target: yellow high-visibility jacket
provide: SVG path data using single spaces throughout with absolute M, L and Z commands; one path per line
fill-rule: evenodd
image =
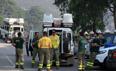
M 52 42 L 52 47 L 54 48 L 58 48 L 60 43 L 60 40 L 58 35 L 53 35 L 55 36 L 51 35 L 50 38 Z
M 43 37 L 41 38 L 40 39 L 38 45 L 39 48 L 51 48 L 52 47 L 52 43 L 50 38 L 48 37 Z

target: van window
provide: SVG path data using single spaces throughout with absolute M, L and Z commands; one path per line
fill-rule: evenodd
M 19 30 L 20 32 L 20 27 L 14 27 L 13 31 L 14 29 L 14 31 Z
M 21 29 L 22 33 L 24 29 L 22 27 Z
M 69 41 L 71 41 L 71 33 L 67 33 L 67 38 L 68 36 Z
M 60 37 L 62 33 L 62 30 L 55 30 Z M 49 35 L 52 35 L 52 30 L 49 30 Z
M 13 31 L 13 28 L 10 28 L 9 31 Z

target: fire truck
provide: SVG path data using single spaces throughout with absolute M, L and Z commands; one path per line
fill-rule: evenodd
M 11 39 L 15 35 L 15 37 L 17 32 L 21 32 L 22 34 L 24 34 L 24 19 L 23 18 L 4 18 L 4 23 L 2 24 L 0 30 L 4 32 L 3 35 L 6 40 L 7 43 L 7 39 Z M 5 32 L 4 31 L 5 31 Z M 9 41 L 9 40 L 8 41 Z
M 61 66 L 66 66 L 64 65 L 73 66 L 74 60 L 73 58 L 74 54 L 74 47 L 73 36 L 73 32 L 71 28 L 72 28 L 73 23 L 72 14 L 67 13 L 63 15 L 63 18 L 54 18 L 52 14 L 44 14 L 43 21 L 43 31 L 47 31 L 49 37 L 52 33 L 52 30 L 56 29 L 55 30 L 59 36 L 60 38 L 60 48 L 59 46 L 60 50 L 60 58 Z

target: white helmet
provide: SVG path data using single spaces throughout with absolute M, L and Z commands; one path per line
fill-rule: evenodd
M 96 32 L 98 33 L 102 33 L 101 30 L 97 30 Z
M 90 31 L 90 34 L 94 34 L 94 32 L 92 31 Z
M 88 35 L 88 32 L 84 32 L 84 35 Z

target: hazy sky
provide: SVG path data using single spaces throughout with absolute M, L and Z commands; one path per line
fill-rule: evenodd
M 16 0 L 18 5 L 22 8 L 24 9 L 28 9 L 32 6 L 40 6 L 45 13 L 52 13 L 55 17 L 59 17 L 59 13 L 60 14 L 58 9 L 54 4 L 53 6 L 54 0 Z

